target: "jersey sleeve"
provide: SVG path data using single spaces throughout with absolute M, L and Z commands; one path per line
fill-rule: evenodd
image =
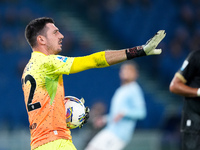
M 183 77 L 185 81 L 186 82 L 190 81 L 194 76 L 196 71 L 194 71 L 198 68 L 196 68 L 197 62 L 197 58 L 199 55 L 198 53 L 198 56 L 197 56 L 195 52 L 191 52 L 193 53 L 190 53 L 186 59 L 184 61 L 181 67 L 178 72 Z
M 105 55 L 105 51 L 101 51 L 103 52 L 98 52 L 93 54 L 81 57 L 75 57 L 71 68 L 70 73 L 75 73 L 79 72 L 93 68 L 101 68 L 109 66 L 109 65 L 106 60 Z
M 70 72 L 70 70 L 74 60 L 74 57 L 67 57 L 59 55 L 51 55 L 47 57 L 48 61 L 47 61 L 48 63 L 46 67 L 50 68 L 49 69 L 49 74 L 67 74 L 67 76 Z
M 79 57 L 67 57 L 59 55 L 51 55 L 46 58 L 49 59 L 44 62 L 46 62 L 46 66 L 44 67 L 48 68 L 49 72 L 49 74 L 67 74 L 80 72 L 86 70 L 93 68 L 101 68 L 109 66 L 109 65 L 106 60 L 105 55 L 105 51 L 101 51 L 103 52 L 98 52 L 90 55 Z

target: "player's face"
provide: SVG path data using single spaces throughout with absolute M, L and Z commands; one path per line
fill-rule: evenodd
M 49 53 L 52 54 L 57 54 L 62 51 L 62 40 L 64 37 L 59 31 L 59 29 L 52 23 L 47 23 L 46 26 L 47 27 L 46 38 L 47 42 L 46 40 L 46 45 Z
M 119 76 L 120 74 L 120 78 L 122 82 L 123 83 L 127 83 L 128 82 L 135 81 L 136 80 L 138 75 L 137 71 L 135 67 L 129 64 L 124 64 L 126 65 L 122 65 L 120 69 Z

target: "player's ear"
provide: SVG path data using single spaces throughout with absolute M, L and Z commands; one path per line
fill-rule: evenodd
M 39 45 L 43 45 L 46 44 L 46 38 L 44 36 L 40 35 L 37 36 L 37 41 Z

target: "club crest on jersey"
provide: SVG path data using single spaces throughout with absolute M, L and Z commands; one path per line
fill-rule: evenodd
M 66 62 L 67 61 L 67 57 L 59 56 L 56 58 L 59 59 L 61 61 Z

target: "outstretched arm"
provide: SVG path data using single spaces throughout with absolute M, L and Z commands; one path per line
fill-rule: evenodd
M 125 53 L 126 49 L 121 49 L 123 50 L 109 50 L 105 51 L 105 56 L 106 60 L 109 65 L 113 65 L 124 61 L 127 60 L 126 51 Z
M 71 68 L 70 73 L 75 73 L 89 69 L 93 68 L 97 68 L 106 67 L 110 65 L 113 65 L 122 62 L 126 60 L 132 59 L 136 57 L 140 57 L 148 55 L 158 55 L 163 51 L 160 49 L 156 49 L 157 46 L 162 40 L 164 38 L 166 34 L 164 30 L 160 30 L 150 39 L 149 39 L 145 45 L 135 47 L 126 49 L 118 50 L 109 50 L 101 52 L 95 53 L 94 54 L 82 57 L 75 57 Z
M 161 54 L 162 50 L 160 49 L 156 49 L 157 46 L 162 40 L 165 36 L 166 35 L 165 30 L 159 30 L 152 38 L 147 41 L 145 45 L 133 47 L 133 48 L 124 49 L 120 50 L 110 51 L 106 51 L 106 52 L 105 56 L 107 61 L 109 65 L 111 65 L 127 60 L 132 59 L 136 57 L 139 57 L 149 55 L 157 55 Z

